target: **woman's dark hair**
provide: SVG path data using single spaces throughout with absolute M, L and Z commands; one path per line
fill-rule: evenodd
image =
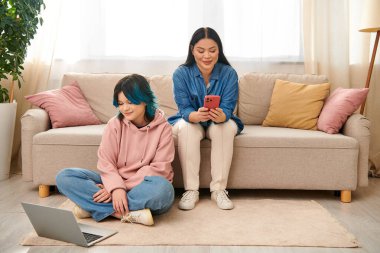
M 145 116 L 148 121 L 153 121 L 155 114 L 155 112 L 158 107 L 155 96 L 149 85 L 148 81 L 142 76 L 137 74 L 133 74 L 125 77 L 120 80 L 116 85 L 114 89 L 113 100 L 113 104 L 115 107 L 119 107 L 118 100 L 118 96 L 121 91 L 132 104 L 138 105 L 144 102 L 146 105 Z M 118 117 L 120 120 L 124 117 L 122 113 L 119 112 Z
M 188 67 L 189 67 L 195 63 L 195 59 L 193 53 L 192 55 L 192 51 L 196 43 L 202 39 L 206 38 L 211 39 L 217 43 L 219 51 L 218 60 L 218 62 L 231 66 L 231 65 L 226 58 L 223 51 L 223 48 L 221 40 L 219 36 L 215 30 L 209 27 L 203 27 L 198 29 L 194 32 L 194 33 L 190 41 L 187 58 L 184 64 L 181 64 Z

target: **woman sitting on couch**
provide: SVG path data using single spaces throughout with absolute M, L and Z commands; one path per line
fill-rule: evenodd
M 238 77 L 236 72 L 231 66 L 224 54 L 221 40 L 216 31 L 206 26 L 195 31 L 189 44 L 186 62 L 177 68 L 173 75 L 174 91 L 174 97 L 179 109 L 177 114 L 169 118 L 169 122 L 173 125 L 173 134 L 178 136 L 178 151 L 183 174 L 185 192 L 179 203 L 179 209 L 189 210 L 194 208 L 199 199 L 200 142 L 203 138 L 211 139 L 211 172 L 212 180 L 210 184 L 211 197 L 221 209 L 233 209 L 233 204 L 227 195 L 226 187 L 233 154 L 233 144 L 235 136 L 243 130 L 243 124 L 239 118 L 233 114 L 238 99 Z M 220 97 L 220 105 L 211 109 L 204 104 L 205 95 L 215 95 Z
M 120 110 L 118 115 L 110 119 L 104 131 L 98 153 L 98 162 L 97 167 L 100 172 L 78 168 L 69 168 L 61 170 L 56 178 L 57 186 L 59 190 L 76 204 L 73 211 L 78 218 L 92 217 L 99 222 L 109 216 L 115 217 L 124 222 L 140 223 L 146 225 L 154 225 L 152 214 L 161 214 L 169 210 L 174 200 L 174 189 L 171 183 L 173 178 L 173 172 L 171 164 L 174 158 L 174 146 L 171 127 L 164 118 L 163 112 L 158 109 L 155 101 L 155 97 L 146 79 L 140 75 L 134 74 L 125 77 L 118 82 L 114 89 L 113 104 Z

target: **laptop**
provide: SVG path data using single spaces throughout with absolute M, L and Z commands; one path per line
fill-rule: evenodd
M 117 233 L 117 231 L 97 227 L 85 224 L 77 223 L 76 219 L 71 211 L 28 203 L 21 203 L 29 219 L 38 235 L 39 236 L 72 243 L 80 246 L 87 247 L 91 246 L 98 242 L 103 240 Z

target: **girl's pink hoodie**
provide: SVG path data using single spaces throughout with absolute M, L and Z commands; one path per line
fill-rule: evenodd
M 174 158 L 175 150 L 172 135 L 172 127 L 167 122 L 161 110 L 156 110 L 155 119 L 147 125 L 141 128 L 137 128 L 134 124 L 124 118 L 120 121 L 116 116 L 110 119 L 104 131 L 98 153 L 98 162 L 97 167 L 101 174 L 102 181 L 107 191 L 111 193 L 114 189 L 121 188 L 126 190 L 130 190 L 144 180 L 144 176 L 161 176 L 172 182 L 173 178 L 173 172 L 171 164 Z

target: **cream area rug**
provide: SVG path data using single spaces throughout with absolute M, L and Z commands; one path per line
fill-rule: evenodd
M 90 218 L 77 221 L 101 227 L 113 228 L 119 232 L 115 235 L 97 244 L 98 245 L 227 245 L 296 246 L 325 247 L 358 247 L 358 243 L 354 236 L 347 231 L 328 211 L 315 201 L 292 200 L 254 199 L 240 199 L 234 200 L 235 208 L 229 211 L 221 210 L 210 199 L 202 199 L 192 211 L 182 211 L 177 208 L 178 199 L 168 213 L 154 217 L 155 225 L 151 227 L 136 224 L 122 223 L 114 218 L 108 218 L 101 222 L 97 223 Z M 68 243 L 62 242 L 40 237 L 33 232 L 23 239 L 21 245 L 71 245 Z M 68 199 L 60 208 L 71 209 L 74 204 Z

